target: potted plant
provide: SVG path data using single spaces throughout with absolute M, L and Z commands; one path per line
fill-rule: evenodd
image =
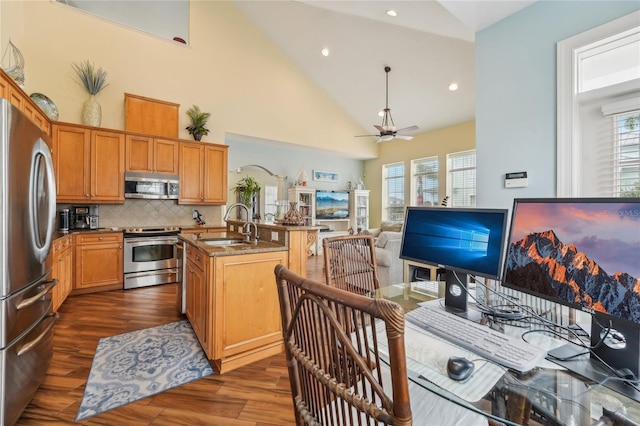
M 259 183 L 252 177 L 248 176 L 239 180 L 233 190 L 236 195 L 239 196 L 241 203 L 248 207 L 251 207 L 251 203 L 254 195 L 260 192 L 261 187 Z
M 83 104 L 82 117 L 83 124 L 94 126 L 100 126 L 101 120 L 101 105 L 96 101 L 95 96 L 107 86 L 106 79 L 107 73 L 101 67 L 97 68 L 89 60 L 79 63 L 72 63 L 72 67 L 76 73 L 79 79 L 79 83 L 86 89 L 90 96 L 88 100 Z
M 197 105 L 193 105 L 191 108 L 186 111 L 186 113 L 191 121 L 190 125 L 185 128 L 193 136 L 195 140 L 200 141 L 204 135 L 208 135 L 209 130 L 206 126 L 206 124 L 211 115 L 210 113 L 206 112 L 202 112 Z

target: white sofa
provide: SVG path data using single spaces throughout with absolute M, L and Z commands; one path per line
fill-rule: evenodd
M 368 229 L 364 232 L 373 235 L 376 241 L 375 247 L 376 259 L 379 280 L 382 287 L 403 282 L 404 263 L 399 257 L 401 245 L 402 233 L 402 223 L 382 221 L 380 228 Z

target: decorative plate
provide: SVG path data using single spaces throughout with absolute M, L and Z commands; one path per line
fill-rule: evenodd
M 51 120 L 55 121 L 58 119 L 59 113 L 56 105 L 48 97 L 43 94 L 39 93 L 31 93 L 30 97 L 42 110 Z

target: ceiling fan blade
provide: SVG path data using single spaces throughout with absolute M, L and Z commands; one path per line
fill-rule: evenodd
M 378 131 L 382 133 L 383 131 L 384 133 L 384 128 L 382 126 L 378 125 L 374 125 L 374 126 Z
M 409 135 L 404 135 L 398 134 L 394 136 L 396 137 L 394 138 L 405 140 L 412 140 L 413 138 L 413 136 Z
M 415 126 L 412 126 L 396 130 L 397 133 L 404 133 L 418 130 L 419 128 L 420 127 L 413 125 Z
M 355 137 L 377 137 L 380 135 L 355 135 Z

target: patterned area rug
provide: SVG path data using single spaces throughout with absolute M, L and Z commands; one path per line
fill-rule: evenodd
M 98 345 L 76 421 L 92 416 L 203 377 L 210 375 L 213 371 L 188 321 L 184 320 L 164 325 L 101 339 Z

